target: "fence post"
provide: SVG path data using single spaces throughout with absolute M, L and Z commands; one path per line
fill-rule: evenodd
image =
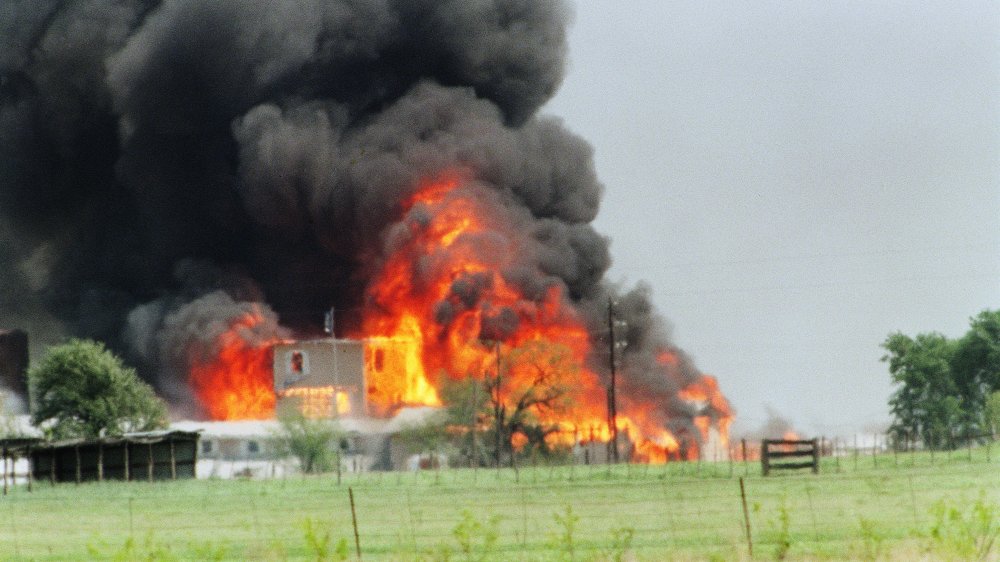
M 898 455 L 899 443 L 898 434 L 892 439 L 894 466 L 898 467 Z
M 359 535 L 356 514 L 355 505 L 352 487 L 349 487 L 349 496 L 354 534 L 356 549 L 356 554 L 358 562 L 361 562 L 362 558 L 361 552 Z
M 917 442 L 916 435 L 908 433 L 908 445 L 907 450 L 910 455 L 910 459 L 911 461 L 910 465 L 911 467 L 915 466 L 916 462 Z
M 761 451 L 760 455 L 761 459 L 763 476 L 768 476 L 770 471 L 770 463 L 768 442 L 767 438 L 761 441 Z
M 172 434 L 169 439 L 170 466 L 171 476 L 172 481 L 177 479 L 176 460 L 176 455 L 174 439 Z M 274 476 L 274 465 L 272 462 L 272 479 Z
M 743 477 L 739 477 L 739 482 L 742 506 L 744 518 L 746 536 L 748 544 L 748 551 L 751 558 L 753 557 L 753 548 L 751 528 L 747 504 Z
M 805 486 L 805 490 L 808 501 L 814 535 L 815 540 L 819 543 L 820 539 L 817 521 L 816 517 L 816 513 L 811 493 L 811 484 L 807 483 Z

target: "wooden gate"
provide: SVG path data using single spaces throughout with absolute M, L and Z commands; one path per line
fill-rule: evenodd
M 819 473 L 819 458 L 820 450 L 817 439 L 808 440 L 764 439 L 761 446 L 761 459 L 763 476 L 768 476 L 771 470 L 811 468 L 813 473 Z

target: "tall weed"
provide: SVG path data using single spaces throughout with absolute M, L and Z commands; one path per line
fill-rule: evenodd
M 873 562 L 881 559 L 884 553 L 884 542 L 885 538 L 880 531 L 876 522 L 870 519 L 859 517 L 859 533 L 862 539 L 860 558 L 868 562 Z
M 559 528 L 559 532 L 553 536 L 553 547 L 561 552 L 563 558 L 571 562 L 575 561 L 575 533 L 580 517 L 573 513 L 572 506 L 567 505 L 563 514 L 557 513 L 553 514 L 554 520 Z
M 980 496 L 967 512 L 942 499 L 932 506 L 931 513 L 933 520 L 929 533 L 931 551 L 946 558 L 962 560 L 986 560 L 990 555 L 1000 534 L 1000 515 L 997 504 L 987 501 L 985 492 L 981 491 Z
M 494 550 L 497 541 L 499 537 L 498 528 L 500 518 L 497 514 L 489 518 L 485 523 L 480 521 L 468 510 L 463 510 L 459 522 L 453 529 L 452 534 L 458 546 L 459 551 L 467 562 L 480 562 L 489 559 Z
M 341 538 L 334 547 L 331 548 L 331 535 L 329 530 L 321 531 L 322 524 L 310 518 L 305 518 L 302 523 L 304 538 L 307 548 L 315 558 L 316 562 L 337 561 L 342 561 L 347 560 L 349 551 L 348 542 L 346 538 Z

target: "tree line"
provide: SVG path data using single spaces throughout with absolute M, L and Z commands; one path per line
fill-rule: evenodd
M 1000 311 L 987 310 L 970 319 L 970 329 L 962 336 L 953 340 L 937 332 L 921 333 L 913 337 L 897 332 L 889 335 L 881 346 L 887 351 L 881 360 L 887 363 L 895 389 L 888 402 L 893 419 L 889 434 L 900 444 L 918 442 L 929 448 L 943 449 L 957 447 L 956 439 L 994 437 L 1000 429 Z

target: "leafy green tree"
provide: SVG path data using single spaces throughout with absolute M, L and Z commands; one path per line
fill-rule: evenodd
M 898 333 L 890 335 L 882 345 L 888 353 L 882 359 L 888 362 L 893 382 L 898 386 L 890 400 L 891 413 L 896 417 L 891 430 L 898 441 L 918 436 L 928 446 L 939 448 L 954 445 L 954 439 L 979 438 L 988 432 L 995 432 L 997 422 L 992 416 L 998 406 L 989 404 L 992 394 L 1000 390 L 1000 311 L 987 310 L 970 319 L 970 329 L 958 340 L 950 340 L 937 333 L 919 334 L 914 338 Z
M 321 418 L 314 419 L 306 417 L 299 410 L 289 410 L 280 414 L 279 419 L 280 426 L 274 437 L 276 453 L 281 457 L 293 456 L 298 459 L 303 473 L 320 473 L 327 472 L 334 468 L 339 460 L 334 447 L 339 447 L 344 435 L 334 420 Z
M 437 456 L 450 448 L 449 421 L 447 410 L 443 412 L 435 412 L 422 421 L 403 426 L 395 437 L 401 443 L 408 454 L 423 454 L 428 453 L 432 456 L 433 462 L 437 466 Z
M 992 392 L 1000 390 L 1000 311 L 984 311 L 971 319 L 969 331 L 956 342 L 955 352 L 952 361 L 952 370 L 958 390 L 963 412 L 962 431 L 972 434 L 981 433 L 989 429 L 982 416 L 985 412 L 985 402 Z
M 57 439 L 79 437 L 89 438 L 162 428 L 166 426 L 166 407 L 150 386 L 140 380 L 134 369 L 125 366 L 121 360 L 98 342 L 74 339 L 67 343 L 50 348 L 40 364 L 29 370 L 28 376 L 32 400 L 32 422 L 44 429 L 49 437 Z
M 939 333 L 918 334 L 914 339 L 898 332 L 889 336 L 882 346 L 888 352 L 881 360 L 888 362 L 893 383 L 899 386 L 889 400 L 891 412 L 895 418 L 890 430 L 899 440 L 918 436 L 926 446 L 937 448 L 946 447 L 951 442 L 950 435 L 958 424 L 961 412 L 961 404 L 958 394 L 958 388 L 952 375 L 951 362 L 956 344 Z
M 483 445 L 482 429 L 488 422 L 489 396 L 483 386 L 483 382 L 470 375 L 460 380 L 443 379 L 441 398 L 445 408 L 445 426 L 455 428 L 454 441 L 459 453 L 475 465 L 487 465 L 488 451 Z

